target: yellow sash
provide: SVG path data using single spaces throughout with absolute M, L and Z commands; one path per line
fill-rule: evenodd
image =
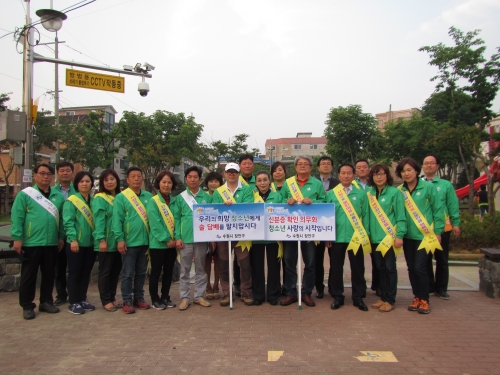
M 126 188 L 122 193 L 133 207 L 142 220 L 145 226 L 148 233 L 149 233 L 149 227 L 147 213 L 145 208 L 143 204 L 134 192 L 129 188 Z
M 167 204 L 162 202 L 158 195 L 157 195 L 153 197 L 153 199 L 157 205 L 157 206 L 166 226 L 169 232 L 170 236 L 173 241 L 174 238 L 174 218 L 172 213 Z
M 254 203 L 265 203 L 265 202 L 261 196 L 260 195 L 258 190 L 254 191 L 253 190 L 254 199 Z
M 240 182 L 244 185 L 246 186 L 250 186 L 249 185 L 242 175 L 240 173 L 239 178 Z
M 232 203 L 236 203 L 235 199 L 234 199 L 233 195 L 227 186 L 225 184 L 221 186 L 217 189 L 217 190 L 224 201 L 224 202 L 231 201 Z
M 359 248 L 361 245 L 363 248 L 364 254 L 371 253 L 371 247 L 369 238 L 367 233 L 360 219 L 352 205 L 341 184 L 339 184 L 332 190 L 349 220 L 354 230 L 354 233 L 346 250 L 353 250 L 354 254 L 356 255 Z
M 276 192 L 277 192 L 276 185 L 273 181 L 270 186 L 271 191 Z
M 304 198 L 299 186 L 297 182 L 295 176 L 288 178 L 286 181 L 293 198 L 297 201 L 301 202 Z
M 114 205 L 114 201 L 115 197 L 111 195 L 106 194 L 101 192 L 94 195 L 94 198 L 100 197 L 102 198 L 108 203 L 112 206 Z
M 402 190 L 403 184 L 399 188 L 403 195 L 405 206 L 411 217 L 414 223 L 424 237 L 418 249 L 418 250 L 425 249 L 427 253 L 431 252 L 434 253 L 435 249 L 443 250 L 432 228 L 428 223 L 425 217 L 418 208 L 409 192 L 405 190 Z
M 370 192 L 367 193 L 370 207 L 377 221 L 384 231 L 386 235 L 380 244 L 377 246 L 376 251 L 380 251 L 382 253 L 383 257 L 392 246 L 394 249 L 396 256 L 402 252 L 402 247 L 398 248 L 394 247 L 394 240 L 396 239 L 396 230 L 397 226 L 393 226 L 388 217 L 380 205 L 375 195 Z
M 67 197 L 67 200 L 71 202 L 78 210 L 83 216 L 86 220 L 90 227 L 94 230 L 94 221 L 92 212 L 87 203 L 81 200 L 81 199 L 74 195 Z
M 230 201 L 233 203 L 237 203 L 236 202 L 233 196 L 233 195 L 227 186 L 225 184 L 221 186 L 217 189 L 217 190 L 225 202 Z M 251 241 L 239 241 L 236 246 L 237 247 L 241 247 L 243 252 L 245 250 L 251 251 L 250 250 L 252 243 Z M 242 178 L 240 174 L 240 179 Z

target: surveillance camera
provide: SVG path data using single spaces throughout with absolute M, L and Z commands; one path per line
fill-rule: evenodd
M 150 71 L 155 70 L 155 67 L 152 65 L 146 62 L 143 64 L 146 69 L 146 70 Z
M 140 95 L 143 97 L 147 96 L 149 91 L 150 91 L 149 84 L 145 82 L 140 82 L 138 86 L 138 90 Z

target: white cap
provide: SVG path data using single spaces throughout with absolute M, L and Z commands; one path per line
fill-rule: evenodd
M 228 163 L 225 167 L 225 171 L 232 170 L 237 170 L 235 171 L 240 172 L 240 169 L 238 164 L 234 163 Z

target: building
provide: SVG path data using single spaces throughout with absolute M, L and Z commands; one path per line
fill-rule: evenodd
M 378 125 L 377 125 L 380 130 L 384 129 L 387 122 L 392 120 L 396 120 L 400 118 L 405 119 L 411 119 L 414 113 L 420 113 L 420 111 L 417 107 L 408 109 L 393 111 L 391 109 L 387 112 L 379 113 L 374 115 L 378 121 Z
M 303 154 L 314 156 L 320 155 L 325 152 L 327 140 L 325 137 L 312 137 L 312 133 L 306 132 L 297 133 L 296 138 L 289 138 L 267 139 L 265 145 L 265 155 L 266 159 L 270 160 L 271 164 L 276 161 L 280 161 L 286 163 L 292 163 L 296 156 Z

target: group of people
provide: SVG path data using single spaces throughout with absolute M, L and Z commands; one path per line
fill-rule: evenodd
M 426 314 L 430 312 L 429 295 L 432 291 L 441 298 L 448 299 L 448 257 L 450 233 L 459 236 L 458 200 L 450 183 L 438 177 L 439 157 L 430 154 L 423 161 L 423 179 L 419 163 L 407 157 L 397 165 L 395 172 L 404 182 L 399 188 L 393 187 L 393 179 L 387 166 L 378 163 L 370 168 L 367 160 L 358 160 L 355 165 L 343 164 L 338 167 L 338 180 L 332 176 L 334 160 L 324 155 L 317 162 L 319 177 L 312 177 L 313 163 L 311 156 L 299 155 L 294 159 L 295 175 L 286 179 L 286 165 L 276 161 L 271 167 L 271 173 L 261 170 L 254 174 L 253 156 L 245 154 L 237 162 L 225 165 L 224 176 L 212 171 L 202 180 L 202 170 L 195 166 L 186 169 L 184 176 L 186 189 L 175 197 L 170 193 L 178 187 L 174 175 L 168 171 L 160 172 L 154 182 L 156 196 L 142 189 L 143 173 L 137 166 L 126 170 L 127 189 L 121 191 L 119 177 L 113 169 L 104 170 L 99 177 L 99 191 L 92 196 L 93 176 L 84 170 L 73 177 L 74 166 L 64 161 L 57 166 L 59 184 L 51 187 L 55 170 L 48 164 L 39 164 L 34 171 L 35 186 L 21 190 L 13 204 L 11 235 L 22 262 L 19 298 L 25 320 L 35 318 L 35 297 L 38 268 L 41 272 L 39 312 L 57 313 L 61 305 L 69 301 L 68 311 L 77 315 L 94 310 L 95 306 L 87 300 L 87 290 L 96 256 L 99 262 L 98 286 L 102 307 L 111 313 L 120 309 L 126 314 L 134 313 L 136 308 L 161 310 L 176 307 L 169 294 L 175 261 L 180 262 L 179 309 L 186 310 L 193 303 L 205 307 L 211 306 L 210 300 L 220 299 L 220 306 L 229 306 L 230 283 L 234 284 L 236 293 L 245 305 L 260 305 L 265 302 L 287 306 L 297 302 L 297 278 L 298 246 L 301 246 L 304 269 L 301 294 L 303 304 L 315 307 L 312 292 L 315 287 L 317 299 L 324 298 L 324 252 L 328 249 L 330 264 L 327 286 L 333 301 L 331 308 L 335 310 L 344 305 L 343 268 L 346 252 L 350 260 L 353 305 L 363 311 L 369 311 L 363 300 L 366 296 L 364 256 L 369 252 L 372 258 L 372 288 L 381 299 L 370 307 L 386 313 L 394 309 L 397 290 L 396 256 L 404 251 L 414 298 L 408 309 Z M 336 238 L 325 242 L 303 241 L 223 241 L 207 243 L 194 242 L 192 205 L 207 203 L 237 204 L 258 203 L 314 204 L 335 203 Z M 150 268 L 149 283 L 150 305 L 145 299 L 144 288 L 149 264 Z M 192 262 L 195 274 L 193 299 L 190 286 Z M 120 273 L 122 302 L 118 302 L 116 297 Z M 230 280 L 229 263 L 234 261 L 234 280 Z M 57 295 L 55 302 L 51 296 L 55 279 Z M 214 263 L 214 284 L 209 280 Z M 436 274 L 431 261 L 434 255 L 436 262 Z

